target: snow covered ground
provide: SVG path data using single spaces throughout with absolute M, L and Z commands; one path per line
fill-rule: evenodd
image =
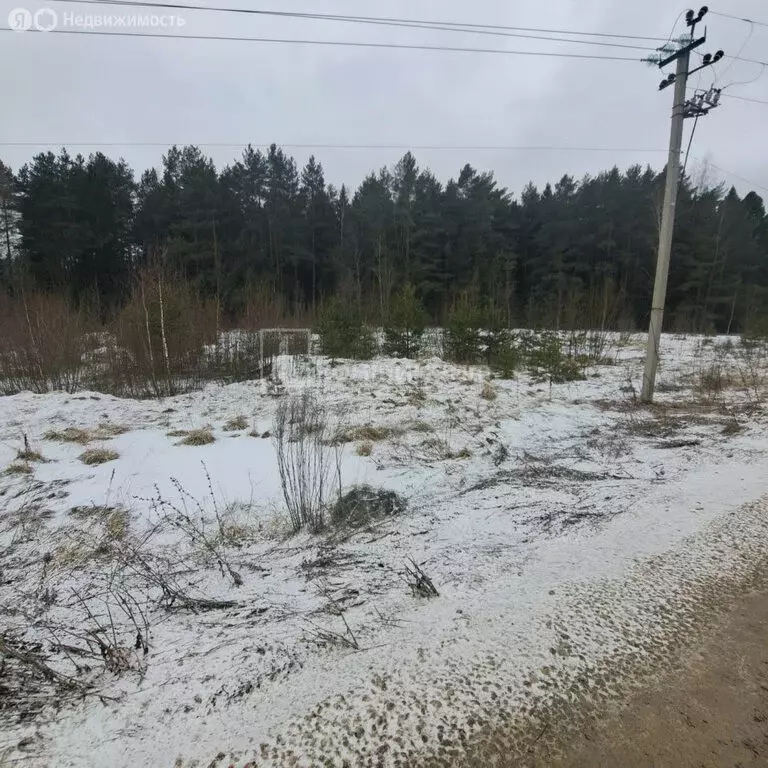
M 768 470 L 765 348 L 744 348 L 739 338 L 664 337 L 658 406 L 643 409 L 635 401 L 642 374 L 643 338 L 613 338 L 610 365 L 593 366 L 584 381 L 550 385 L 522 372 L 513 380 L 490 379 L 486 368 L 456 366 L 437 359 L 332 363 L 324 358 L 278 360 L 276 380 L 228 385 L 163 400 L 132 401 L 91 393 L 0 397 L 0 467 L 12 468 L 0 475 L 0 599 L 5 641 L 24 656 L 0 674 L 7 709 L 0 709 L 0 763 L 43 766 L 344 765 L 455 765 L 465 754 L 509 753 L 548 709 L 620 693 L 622 683 L 600 672 L 610 659 L 631 678 L 644 665 L 663 665 L 681 630 L 690 634 L 708 614 L 712 590 L 722 595 L 743 582 L 764 556 Z M 356 529 L 329 527 L 324 533 L 291 535 L 270 435 L 278 402 L 308 388 L 331 410 L 338 427 L 359 438 L 344 445 L 340 471 L 345 488 L 364 483 L 406 496 L 407 511 Z M 405 570 L 413 560 L 429 576 L 440 595 L 415 597 Z M 102 464 L 85 465 L 82 454 L 93 449 L 117 454 Z M 214 442 L 187 446 L 183 440 L 196 430 L 211 432 Z M 39 659 L 62 678 L 50 680 L 28 660 Z

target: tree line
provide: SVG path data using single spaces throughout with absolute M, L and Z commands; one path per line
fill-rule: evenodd
M 409 152 L 393 166 L 369 174 L 355 190 L 326 183 L 321 163 L 312 156 L 304 167 L 274 144 L 265 153 L 248 145 L 238 161 L 219 170 L 197 146 L 170 147 L 159 169 L 146 170 L 137 181 L 127 163 L 99 154 L 71 156 L 67 151 L 39 153 L 15 173 L 0 161 L 0 280 L 9 292 L 23 285 L 63 293 L 73 302 L 96 301 L 104 314 L 121 307 L 142 269 L 159 266 L 187 279 L 203 298 L 214 298 L 226 314 L 236 318 L 254 290 L 278 298 L 291 309 L 311 314 L 332 296 L 341 296 L 373 322 L 385 322 L 401 286 L 410 286 L 433 321 L 440 322 L 460 296 L 491 302 L 510 324 L 555 327 L 600 319 L 624 328 L 644 327 L 649 311 L 663 192 L 663 174 L 648 167 L 613 168 L 578 180 L 568 175 L 539 189 L 530 182 L 516 198 L 489 173 L 466 165 L 444 185 Z M 768 220 L 762 198 L 753 191 L 742 197 L 721 185 L 695 184 L 686 176 L 681 181 L 669 285 L 668 328 L 698 331 L 740 331 L 762 321 L 768 304 Z

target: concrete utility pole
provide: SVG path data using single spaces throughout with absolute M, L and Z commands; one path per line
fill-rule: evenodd
M 658 363 L 658 354 L 662 329 L 677 198 L 680 176 L 680 155 L 682 144 L 686 91 L 690 54 L 688 50 L 677 59 L 677 65 L 669 151 L 666 174 L 666 182 L 654 287 L 651 311 L 641 398 L 644 403 L 652 402 Z
M 704 6 L 695 19 L 693 11 L 687 11 L 686 19 L 691 31 L 690 41 L 675 52 L 658 62 L 660 68 L 676 60 L 676 75 L 671 75 L 659 85 L 661 90 L 674 83 L 674 98 L 664 200 L 655 279 L 641 397 L 643 403 L 652 403 L 659 357 L 659 349 L 662 327 L 674 226 L 676 204 L 680 181 L 680 155 L 682 144 L 683 126 L 685 117 L 705 115 L 717 102 L 707 101 L 707 107 L 703 106 L 701 100 L 696 97 L 691 101 L 686 101 L 686 88 L 689 75 L 722 58 L 723 54 L 720 50 L 714 57 L 708 54 L 703 57 L 704 64 L 700 67 L 690 71 L 690 52 L 706 42 L 706 34 L 698 39 L 694 39 L 695 26 L 708 11 Z

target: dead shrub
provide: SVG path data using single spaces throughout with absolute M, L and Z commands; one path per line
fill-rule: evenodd
M 737 371 L 741 384 L 747 391 L 749 399 L 754 405 L 763 405 L 766 387 L 768 383 L 768 343 L 764 340 L 760 341 L 752 340 L 743 340 L 737 358 Z
M 332 439 L 333 431 L 329 423 L 330 413 L 309 391 L 299 395 L 281 401 L 276 411 L 272 435 L 277 455 L 278 468 L 284 497 L 294 531 L 299 531 L 305 526 L 314 532 L 322 530 L 325 520 L 325 507 L 330 487 L 330 474 L 335 453 L 338 482 L 340 487 L 340 442 Z
M 238 327 L 253 331 L 268 328 L 284 327 L 289 328 L 306 328 L 312 325 L 312 319 L 306 309 L 302 306 L 290 307 L 282 292 L 276 289 L 275 285 L 266 280 L 247 282 L 244 287 L 235 297 L 235 301 L 238 318 Z
M 722 434 L 728 436 L 736 434 L 742 431 L 742 426 L 735 418 L 731 418 L 724 426 L 722 430 Z
M 331 508 L 330 516 L 334 525 L 338 526 L 359 527 L 367 525 L 375 521 L 402 514 L 406 510 L 407 504 L 406 500 L 394 491 L 379 489 L 366 485 L 354 487 L 337 500 Z
M 409 586 L 414 597 L 422 597 L 429 598 L 439 596 L 439 593 L 431 579 L 414 559 L 411 557 L 405 566 L 405 581 Z
M 223 547 L 232 541 L 226 530 L 226 524 L 220 512 L 218 504 L 212 488 L 212 482 L 207 469 L 203 463 L 203 469 L 207 478 L 215 520 L 215 525 L 209 524 L 207 503 L 191 495 L 176 478 L 170 478 L 179 501 L 172 501 L 163 497 L 158 490 L 155 498 L 151 499 L 152 507 L 163 516 L 168 523 L 182 533 L 193 544 L 203 552 L 208 554 L 217 564 L 222 575 L 230 578 L 235 586 L 242 586 L 243 582 L 242 576 L 233 568 Z
M 148 269 L 138 274 L 129 300 L 119 313 L 112 327 L 114 340 L 107 350 L 107 363 L 103 373 L 102 390 L 135 397 L 168 396 L 199 387 L 206 344 L 216 342 L 216 310 L 205 304 L 184 280 L 158 269 Z
M 107 348 L 98 388 L 118 395 L 136 397 L 164 397 L 201 388 L 206 381 L 230 382 L 262 378 L 271 372 L 271 355 L 264 349 L 260 334 L 243 330 L 223 333 L 220 322 L 220 308 L 216 302 L 204 301 L 191 284 L 178 276 L 158 268 L 144 270 L 137 276 L 129 300 L 112 324 L 112 341 Z
M 480 397 L 490 402 L 496 400 L 497 396 L 496 390 L 494 388 L 491 383 L 486 381 L 483 385 L 482 389 L 480 393 Z
M 40 394 L 54 390 L 62 390 L 72 393 L 78 389 L 96 341 L 90 332 L 96 328 L 85 309 L 76 309 L 62 297 L 52 294 L 21 291 L 17 297 L 11 297 L 0 291 L 0 393 L 9 394 L 27 390 Z
M 719 396 L 726 387 L 728 383 L 721 364 L 716 362 L 699 372 L 695 382 L 698 393 L 705 399 L 710 400 Z

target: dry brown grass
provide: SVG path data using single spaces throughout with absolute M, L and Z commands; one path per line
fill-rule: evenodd
M 96 523 L 99 528 L 103 530 L 103 536 L 110 541 L 122 541 L 128 533 L 130 519 L 128 511 L 124 508 L 92 504 L 94 505 L 72 507 L 69 511 L 69 515 L 82 523 Z
M 716 399 L 726 390 L 744 387 L 744 381 L 737 371 L 732 371 L 716 362 L 695 374 L 695 388 L 699 396 L 705 401 L 711 401 Z
M 16 461 L 11 464 L 4 470 L 4 474 L 11 475 L 27 475 L 32 474 L 33 470 L 32 466 L 28 463 L 20 461 Z
M 373 451 L 373 443 L 369 442 L 365 442 L 360 444 L 357 448 L 356 452 L 358 456 L 365 457 L 370 457 Z
M 496 400 L 497 396 L 497 392 L 496 391 L 490 382 L 486 381 L 483 385 L 482 389 L 480 393 L 480 397 L 488 401 L 492 401 Z
M 732 419 L 727 421 L 722 430 L 722 434 L 728 436 L 736 434 L 742 431 L 742 427 L 736 419 Z
M 97 441 L 108 440 L 128 432 L 129 428 L 123 425 L 108 423 L 103 423 L 97 427 L 88 429 L 72 427 L 67 427 L 60 430 L 49 430 L 44 435 L 44 439 L 57 442 L 67 442 L 85 445 L 93 441 Z
M 85 445 L 93 439 L 91 434 L 88 430 L 71 427 L 67 427 L 62 430 L 50 430 L 44 434 L 44 439 L 51 441 L 76 443 L 81 445 Z
M 92 504 L 83 506 L 76 506 L 69 509 L 68 514 L 80 521 L 85 521 L 102 518 L 105 518 L 115 511 L 114 507 Z
M 129 520 L 129 516 L 127 511 L 123 509 L 116 509 L 107 515 L 104 522 L 105 532 L 108 539 L 112 541 L 120 541 L 124 540 L 128 532 Z
M 112 450 L 105 448 L 93 448 L 85 451 L 79 457 L 80 461 L 85 464 L 90 466 L 103 464 L 118 459 L 120 454 Z
M 25 462 L 31 462 L 42 463 L 46 461 L 43 456 L 39 452 L 27 447 L 24 449 L 17 452 L 17 460 Z
M 436 437 L 431 437 L 421 443 L 422 447 L 437 458 L 441 460 L 466 459 L 472 456 L 470 449 L 465 447 L 456 452 L 451 448 L 449 443 L 444 439 Z
M 248 420 L 244 415 L 240 415 L 228 420 L 223 427 L 224 431 L 240 431 L 248 428 Z
M 425 404 L 427 400 L 427 393 L 423 386 L 411 386 L 406 394 L 407 403 L 414 406 L 419 406 Z
M 104 423 L 91 432 L 93 439 L 110 439 L 108 438 L 119 436 L 130 431 L 128 427 L 120 424 Z
M 185 437 L 181 440 L 180 444 L 188 446 L 202 446 L 214 443 L 215 441 L 215 437 L 210 429 L 196 429 L 188 432 Z
M 334 441 L 338 443 L 344 443 L 361 441 L 366 442 L 378 442 L 402 435 L 402 430 L 396 427 L 364 425 L 346 429 L 335 436 Z

